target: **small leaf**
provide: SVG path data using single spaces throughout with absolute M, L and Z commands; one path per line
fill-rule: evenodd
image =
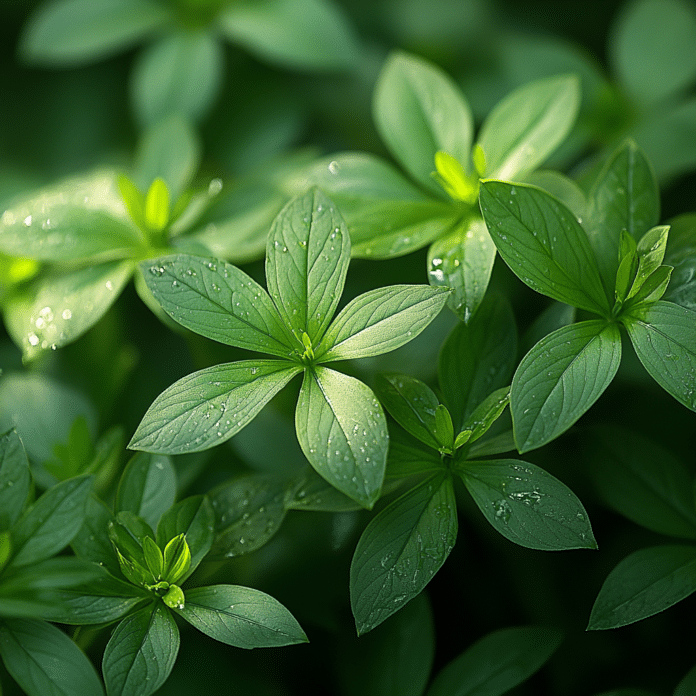
M 120 194 L 124 204 L 132 221 L 142 230 L 146 230 L 145 211 L 145 197 L 132 181 L 126 176 L 122 174 L 117 177 L 117 183 Z
M 524 547 L 541 550 L 561 550 L 597 547 L 586 512 L 580 501 L 566 485 L 537 466 L 515 459 L 502 459 L 482 462 L 463 461 L 456 464 L 457 470 L 477 505 L 491 525 L 502 535 L 511 541 Z
M 562 638 L 561 633 L 556 629 L 534 626 L 526 626 L 498 630 L 486 635 L 445 666 L 436 677 L 426 696 L 500 696 L 525 681 L 542 667 L 560 645 Z
M 669 230 L 669 226 L 663 225 L 651 229 L 643 235 L 637 245 L 637 251 L 639 264 L 634 282 L 628 297 L 631 297 L 637 293 L 650 275 L 659 268 L 663 260 L 666 248 Z
M 177 583 L 187 575 L 191 565 L 191 553 L 184 534 L 182 533 L 170 540 L 166 545 L 164 550 L 163 569 L 162 578 L 170 583 Z
M 31 486 L 31 479 L 28 460 L 21 439 L 13 428 L 0 436 L 0 531 L 8 530 L 15 524 L 24 509 Z
M 237 433 L 253 419 L 268 401 L 303 369 L 286 361 L 268 360 L 250 360 L 213 366 L 184 377 L 164 391 L 148 409 L 129 444 L 129 448 L 171 454 L 201 451 L 222 443 Z
M 285 607 L 272 597 L 260 591 L 245 587 L 230 585 L 215 585 L 187 590 L 185 608 L 176 610 L 179 615 L 203 633 L 219 641 L 236 647 L 250 649 L 258 647 L 278 647 L 307 642 L 307 637 L 295 619 Z
M 159 232 L 165 228 L 169 220 L 169 192 L 165 182 L 162 178 L 158 177 L 153 181 L 148 190 L 145 200 L 144 212 L 146 225 L 151 229 Z
M 451 417 L 447 408 L 440 403 L 435 410 L 435 433 L 439 446 L 441 452 L 451 453 L 454 445 L 454 431 Z
M 666 291 L 671 279 L 673 268 L 669 266 L 664 265 L 658 267 L 643 283 L 641 287 L 631 299 L 624 307 L 624 311 L 628 311 L 633 307 L 643 304 L 646 305 L 655 303 L 663 297 Z
M 350 579 L 351 605 L 359 635 L 372 630 L 422 591 L 442 565 L 453 547 L 457 536 L 457 514 L 451 477 L 438 474 L 428 478 L 390 504 L 371 521 L 358 542 L 352 562 Z
M 689 596 L 696 590 L 696 547 L 672 545 L 646 548 L 635 552 L 623 559 L 610 573 L 599 592 L 591 613 L 588 630 L 603 630 L 627 625 L 661 612 Z
M 166 606 L 172 609 L 177 609 L 182 610 L 185 606 L 185 597 L 183 592 L 177 585 L 171 585 L 166 594 L 161 598 Z
M 618 369 L 621 357 L 621 340 L 618 325 L 600 320 L 590 320 L 564 327 L 550 334 L 533 347 L 522 360 L 513 378 L 511 392 L 511 409 L 517 446 L 521 453 L 537 448 L 563 433 L 584 414 L 607 388 Z
M 340 491 L 370 510 L 378 499 L 385 470 L 388 438 L 385 416 L 372 391 L 364 384 L 356 379 L 321 366 L 306 371 L 295 412 L 295 421 L 298 440 L 305 455 L 316 471 Z
M 102 671 L 109 696 L 150 696 L 167 680 L 176 660 L 179 647 L 179 631 L 169 609 L 158 601 L 140 610 L 120 622 L 106 646 L 102 663 Z
M 462 164 L 448 153 L 441 151 L 437 151 L 434 158 L 436 171 L 431 174 L 453 200 L 461 201 L 473 206 L 477 199 L 479 183 L 476 174 L 472 177 L 468 176 Z
M 468 436 L 464 442 L 472 443 L 484 435 L 500 416 L 508 404 L 510 399 L 510 387 L 504 387 L 491 393 L 474 411 L 465 421 L 462 426 L 462 429 L 457 438 L 467 432 Z

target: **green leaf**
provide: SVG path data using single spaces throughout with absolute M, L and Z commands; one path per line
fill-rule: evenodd
M 545 337 L 525 355 L 513 377 L 510 401 L 517 447 L 521 453 L 537 448 L 562 434 L 586 412 L 610 384 L 618 369 L 621 358 L 621 336 L 617 325 L 601 320 L 589 320 L 561 328 Z
M 624 307 L 624 311 L 641 304 L 647 305 L 656 302 L 662 298 L 668 287 L 673 269 L 671 266 L 661 265 L 645 280 L 640 288 Z
M 143 551 L 145 560 L 147 567 L 156 580 L 162 578 L 164 567 L 164 560 L 162 552 L 156 542 L 151 537 L 145 537 L 143 540 Z
M 434 448 L 423 443 L 401 428 L 391 428 L 390 439 L 385 479 L 394 479 L 403 478 L 428 472 L 440 472 L 447 467 L 439 451 Z
M 693 310 L 696 309 L 696 212 L 679 216 L 670 220 L 671 226 L 664 262 L 674 268 L 669 285 L 664 299 Z
M 169 541 L 164 550 L 164 563 L 163 571 L 164 579 L 170 583 L 176 583 L 181 581 L 189 572 L 191 565 L 191 555 L 189 547 L 184 534 L 182 533 Z M 177 605 L 181 600 L 181 596 L 175 592 L 171 599 L 176 601 Z
M 384 474 L 388 444 L 388 436 L 385 416 L 373 393 L 366 385 L 354 378 L 321 366 L 306 370 L 295 415 L 297 437 L 304 454 L 317 472 L 336 488 L 369 510 L 378 499 Z
M 535 626 L 522 626 L 494 631 L 480 639 L 460 655 L 446 665 L 436 677 L 426 696 L 500 696 L 525 681 L 542 667 L 560 645 L 563 636 L 557 629 Z
M 591 436 L 586 436 L 584 441 L 588 447 L 587 462 L 592 479 L 606 501 L 628 519 L 658 533 L 690 539 L 696 539 L 696 517 L 692 489 L 692 475 L 689 469 L 675 456 L 652 440 L 636 432 L 625 430 L 615 427 L 594 430 Z
M 393 285 L 368 291 L 350 301 L 339 314 L 328 329 L 316 353 L 317 360 L 321 362 L 374 356 L 389 352 L 404 345 L 420 334 L 440 312 L 446 301 L 449 291 L 445 288 L 435 288 L 425 285 Z
M 145 200 L 144 212 L 146 225 L 151 229 L 159 232 L 165 228 L 169 220 L 169 210 L 170 206 L 169 193 L 166 183 L 162 178 L 158 177 L 153 180 L 146 195 Z
M 341 296 L 350 259 L 350 238 L 344 222 L 331 201 L 316 188 L 290 201 L 278 215 L 269 233 L 266 257 L 266 275 L 269 293 L 286 325 L 290 327 L 297 340 L 306 332 L 316 345 L 330 323 Z
M 487 177 L 511 180 L 533 170 L 547 158 L 567 136 L 575 121 L 580 104 L 580 84 L 576 75 L 563 75 L 540 79 L 518 88 L 499 103 L 489 114 L 482 125 L 478 142 L 485 153 Z
M 250 360 L 219 365 L 204 369 L 182 378 L 157 397 L 144 416 L 128 448 L 170 454 L 201 451 L 222 443 L 237 433 L 255 417 L 265 404 L 303 369 L 286 361 L 268 360 Z
M 635 351 L 646 370 L 668 393 L 689 409 L 696 412 L 696 312 L 668 302 L 660 301 L 654 304 L 638 306 L 622 317 Z
M 696 667 L 692 667 L 682 680 L 679 683 L 675 689 L 673 696 L 689 696 L 696 688 Z
M 140 517 L 152 527 L 156 526 L 160 518 L 174 503 L 176 496 L 176 473 L 169 457 L 153 454 L 139 453 L 132 458 L 126 467 L 121 477 L 115 499 L 114 512 L 129 511 Z
M 622 229 L 637 241 L 658 222 L 660 205 L 658 186 L 652 169 L 642 150 L 633 141 L 625 141 L 613 154 L 603 168 L 590 193 L 586 228 L 588 237 L 596 258 L 605 289 L 613 291 L 619 260 L 619 249 Z
M 469 433 L 466 442 L 472 443 L 484 435 L 501 415 L 508 404 L 510 399 L 510 387 L 504 387 L 491 393 L 474 411 L 465 421 L 462 426 L 461 431 L 457 438 L 464 433 Z
M 8 671 L 28 696 L 77 696 L 83 694 L 102 696 L 104 692 L 99 676 L 89 660 L 73 641 L 64 633 L 47 622 L 34 619 L 7 619 L 0 624 L 0 654 Z
M 456 83 L 440 68 L 424 59 L 408 53 L 398 51 L 391 54 L 382 69 L 375 88 L 373 103 L 373 115 L 378 131 L 392 154 L 420 184 L 437 195 L 441 195 L 441 188 L 431 177 L 436 152 L 443 151 L 462 163 L 465 169 L 469 170 L 473 121 L 469 106 Z
M 440 444 L 436 436 L 436 421 L 435 416 L 439 403 L 437 397 L 431 389 L 421 381 L 407 375 L 393 374 L 378 374 L 375 380 L 375 391 L 389 413 L 406 431 L 433 449 L 439 449 Z
M 154 124 L 176 113 L 195 122 L 205 116 L 217 98 L 221 87 L 224 68 L 224 54 L 222 46 L 211 31 L 177 31 L 163 36 L 137 55 L 131 78 L 130 91 L 135 112 L 141 125 Z
M 17 311 L 17 319 L 9 328 L 14 340 L 22 349 L 26 359 L 32 359 L 48 348 L 55 349 L 73 342 L 96 324 L 107 312 L 118 297 L 133 273 L 133 263 L 127 262 L 109 262 L 69 271 L 55 271 L 39 277 L 34 283 L 32 295 L 24 301 L 20 301 L 14 310 L 10 306 L 9 311 Z
M 663 225 L 651 229 L 643 235 L 637 245 L 637 252 L 639 264 L 634 282 L 628 295 L 629 298 L 635 295 L 642 287 L 650 275 L 660 267 L 664 258 L 669 230 L 669 226 Z
M 285 516 L 284 495 L 285 480 L 275 475 L 261 474 L 251 474 L 223 483 L 208 492 L 215 515 L 215 539 L 209 555 L 210 560 L 222 560 L 254 551 L 267 543 L 279 529 Z
M 43 4 L 30 20 L 21 39 L 20 51 L 24 59 L 36 64 L 50 66 L 72 66 L 102 58 L 129 47 L 165 25 L 171 16 L 166 7 L 152 0 L 56 0 Z
M 603 290 L 596 259 L 585 232 L 571 212 L 555 199 L 540 189 L 491 180 L 482 182 L 480 196 L 482 213 L 489 231 L 503 260 L 523 282 L 534 290 L 562 302 L 600 314 L 608 314 L 609 302 Z M 613 292 L 613 276 L 611 286 Z
M 128 222 L 126 211 L 116 184 L 116 173 L 110 170 L 100 169 L 86 175 L 71 177 L 50 186 L 31 193 L 28 197 L 19 199 L 0 216 L 0 252 L 12 256 L 25 257 L 54 263 L 81 260 L 107 260 L 124 258 L 141 248 L 144 241 L 140 232 Z
M 554 331 L 575 322 L 577 313 L 575 307 L 558 302 L 553 302 L 544 310 L 540 313 L 525 333 L 523 344 L 525 353 L 543 338 Z
M 81 558 L 102 565 L 113 575 L 119 576 L 120 567 L 115 555 L 108 533 L 109 524 L 113 518 L 111 510 L 98 498 L 93 494 L 87 498 L 85 519 L 81 527 L 71 542 L 71 546 L 76 555 Z
M 541 550 L 563 550 L 581 548 L 597 548 L 587 514 L 581 502 L 569 488 L 539 467 L 517 459 L 501 459 L 488 461 L 462 461 L 457 464 L 457 470 L 477 505 L 491 525 L 504 537 L 521 546 Z
M 696 590 L 696 548 L 692 546 L 669 545 L 646 548 L 630 554 L 613 569 L 606 579 L 597 597 L 590 616 L 588 630 L 603 630 L 627 625 L 661 612 L 689 596 Z
M 21 440 L 15 429 L 0 435 L 0 531 L 9 530 L 19 518 L 25 506 L 31 487 L 31 478 L 27 457 Z
M 191 564 L 180 584 L 190 575 L 209 552 L 214 539 L 214 530 L 215 518 L 213 509 L 209 499 L 204 496 L 199 495 L 186 498 L 170 508 L 162 515 L 157 526 L 156 541 L 163 548 L 169 540 L 173 539 L 180 534 L 184 534 L 191 553 Z
M 274 598 L 262 592 L 250 588 L 232 585 L 213 585 L 187 591 L 185 608 L 175 611 L 197 629 L 216 640 L 239 648 L 252 649 L 258 647 L 277 647 L 291 645 L 308 641 L 305 633 L 289 611 Z
M 448 305 L 463 322 L 468 322 L 480 305 L 487 289 L 496 254 L 496 248 L 483 221 L 477 217 L 472 217 L 447 234 L 438 238 L 431 246 L 428 252 L 428 277 L 431 285 L 448 287 L 454 290 L 448 300 Z
M 444 405 L 439 404 L 435 411 L 435 433 L 438 443 L 438 449 L 444 453 L 451 453 L 454 447 L 454 432 L 452 420 L 448 410 Z
M 160 258 L 140 264 L 148 287 L 167 314 L 183 326 L 210 339 L 229 345 L 287 358 L 297 346 L 292 341 L 273 303 L 265 290 L 245 273 L 236 267 L 221 261 L 204 259 L 196 256 L 182 254 Z
M 517 358 L 517 338 L 514 317 L 508 302 L 503 296 L 493 295 L 484 300 L 475 316 L 466 324 L 458 323 L 442 345 L 438 362 L 438 376 L 445 403 L 451 413 L 455 430 L 459 431 L 464 421 L 490 393 L 509 384 Z
M 323 0 L 240 0 L 225 7 L 217 19 L 217 27 L 227 38 L 243 46 L 262 59 L 291 68 L 320 71 L 344 69 L 352 65 L 357 58 L 358 50 L 352 30 L 342 12 L 335 6 Z M 313 18 L 309 24 L 305 19 L 309 17 Z
M 485 437 L 472 443 L 471 447 L 468 451 L 468 455 L 471 459 L 480 457 L 495 455 L 510 452 L 516 449 L 513 432 L 512 430 L 508 430 L 491 437 Z
M 158 601 L 147 607 L 140 610 L 121 621 L 107 643 L 102 662 L 102 671 L 109 696 L 148 696 L 153 693 L 165 682 L 174 666 L 179 647 L 179 632 L 175 622 L 168 608 Z
M 292 480 L 286 490 L 284 504 L 285 510 L 302 510 L 322 512 L 343 512 L 360 510 L 361 506 L 354 501 L 338 491 L 323 478 L 312 468 L 308 465 L 297 477 Z
M 20 518 L 13 530 L 13 546 L 14 554 L 11 562 L 14 567 L 24 566 L 47 558 L 57 553 L 70 543 L 84 522 L 86 502 L 92 487 L 92 476 L 80 476 L 61 482 L 43 494 Z
M 368 525 L 359 541 L 351 564 L 350 579 L 351 604 L 358 636 L 372 630 L 422 591 L 442 565 L 453 547 L 457 536 L 457 517 L 452 478 L 438 474 L 428 478 L 386 507 Z
M 680 0 L 639 0 L 626 6 L 620 14 L 609 43 L 614 70 L 623 86 L 634 99 L 644 105 L 653 104 L 667 99 L 690 87 L 696 78 L 696 57 L 692 48 L 696 43 L 696 11 L 691 3 Z

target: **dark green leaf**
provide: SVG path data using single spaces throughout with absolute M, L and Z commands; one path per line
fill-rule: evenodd
M 693 310 L 696 309 L 696 213 L 682 215 L 670 220 L 671 225 L 664 263 L 674 268 L 668 288 L 664 299 L 675 303 Z
M 436 449 L 423 443 L 401 428 L 391 428 L 390 440 L 385 476 L 387 479 L 402 478 L 427 472 L 442 471 L 445 467 L 442 457 Z
M 648 373 L 672 396 L 692 411 L 696 411 L 696 312 L 668 302 L 661 301 L 647 306 L 641 305 L 622 317 L 637 355 Z
M 169 609 L 158 601 L 136 612 L 120 622 L 106 646 L 102 663 L 102 671 L 109 696 L 148 696 L 153 693 L 166 681 L 175 663 L 179 647 L 179 631 Z
M 177 613 L 202 632 L 218 641 L 241 648 L 252 649 L 258 647 L 280 647 L 304 642 L 308 640 L 303 630 L 288 610 L 274 598 L 262 592 L 250 588 L 232 585 L 213 585 L 187 591 L 185 608 L 177 610 Z
M 287 358 L 299 346 L 293 342 L 274 305 L 265 290 L 240 269 L 224 262 L 187 255 L 179 255 L 155 259 L 141 265 L 147 285 L 164 310 L 176 321 L 191 330 L 213 340 L 226 344 Z
M 439 672 L 426 696 L 500 696 L 524 681 L 541 668 L 563 641 L 560 632 L 556 629 L 533 626 L 526 626 L 498 630 L 485 636 L 452 661 Z
M 81 476 L 59 483 L 42 495 L 19 519 L 13 531 L 13 553 L 12 566 L 18 567 L 39 561 L 54 555 L 68 545 L 78 532 L 84 521 L 86 503 L 92 487 L 92 476 Z
M 558 201 L 540 189 L 490 180 L 482 183 L 480 195 L 481 209 L 489 231 L 504 261 L 523 282 L 534 290 L 562 302 L 600 314 L 608 314 L 609 303 L 602 287 L 596 259 L 585 232 L 573 214 Z
M 175 454 L 205 450 L 228 440 L 252 420 L 268 401 L 303 369 L 286 361 L 268 360 L 250 360 L 213 366 L 184 377 L 164 391 L 149 408 L 129 444 L 129 448 L 164 453 Z
M 31 476 L 29 470 L 29 466 L 22 442 L 16 430 L 12 429 L 0 436 L 0 532 L 10 529 L 20 517 L 28 496 L 31 486 Z
M 511 393 L 511 409 L 517 446 L 520 452 L 525 452 L 547 443 L 565 431 L 587 411 L 609 385 L 617 371 L 621 357 L 621 336 L 617 325 L 600 320 L 590 320 L 564 327 L 550 334 L 533 347 L 522 360 L 513 378 Z
M 102 565 L 113 575 L 120 575 L 120 568 L 108 534 L 109 523 L 113 518 L 111 511 L 103 502 L 94 495 L 90 495 L 87 500 L 85 519 L 80 529 L 71 542 L 71 546 L 76 555 L 81 558 Z
M 360 510 L 361 506 L 329 484 L 326 480 L 317 474 L 313 468 L 307 466 L 290 484 L 286 490 L 284 505 L 286 510 L 301 510 L 325 512 L 342 512 Z
M 296 408 L 295 421 L 298 440 L 306 457 L 318 473 L 339 490 L 369 510 L 379 497 L 385 468 L 388 443 L 386 419 L 379 403 L 372 392 L 366 385 L 354 378 L 321 366 L 306 371 Z
M 286 325 L 290 326 L 299 344 L 304 332 L 317 345 L 330 323 L 341 296 L 350 259 L 350 238 L 344 222 L 331 201 L 316 188 L 290 201 L 276 217 L 268 237 L 266 260 L 266 274 L 269 293 Z
M 359 541 L 352 561 L 350 577 L 351 605 L 359 635 L 370 631 L 420 593 L 443 564 L 454 545 L 457 533 L 457 514 L 451 477 L 438 474 L 428 478 L 389 505 L 374 518 L 365 530 Z
M 468 456 L 473 459 L 478 457 L 494 455 L 510 452 L 516 449 L 513 432 L 511 429 L 498 435 L 483 438 L 474 442 L 468 452 Z
M 634 552 L 620 562 L 610 573 L 599 592 L 591 613 L 588 630 L 611 629 L 633 623 L 663 611 L 692 594 L 696 589 L 696 547 L 674 545 L 651 547 Z
M 566 137 L 574 123 L 580 104 L 580 84 L 576 75 L 563 75 L 541 79 L 518 88 L 499 103 L 489 114 L 482 125 L 479 140 L 486 158 L 486 176 L 510 180 L 533 170 L 547 158 Z
M 43 621 L 32 619 L 9 619 L 0 624 L 0 654 L 7 669 L 28 696 L 101 696 L 104 692 L 99 676 L 89 660 L 69 637 L 57 628 Z
M 373 115 L 377 128 L 392 154 L 419 183 L 437 194 L 441 193 L 440 186 L 431 178 L 431 173 L 435 168 L 434 160 L 436 151 L 443 151 L 454 157 L 469 171 L 473 120 L 468 104 L 456 83 L 438 67 L 426 60 L 404 52 L 394 52 L 387 60 L 378 79 L 374 94 Z
M 503 459 L 482 462 L 466 461 L 457 463 L 457 470 L 477 505 L 494 528 L 507 539 L 524 547 L 542 550 L 561 550 L 597 547 L 586 512 L 580 501 L 566 485 L 537 466 L 515 459 Z
M 696 667 L 693 667 L 679 683 L 675 689 L 673 696 L 691 696 L 696 689 Z

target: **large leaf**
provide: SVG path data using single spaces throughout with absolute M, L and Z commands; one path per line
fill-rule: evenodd
M 525 452 L 547 443 L 565 431 L 586 412 L 610 384 L 618 369 L 621 357 L 621 336 L 617 325 L 600 320 L 590 320 L 563 327 L 546 336 L 529 351 L 518 367 L 512 380 L 511 405 L 516 444 L 520 452 Z
M 375 356 L 394 350 L 407 343 L 420 334 L 440 312 L 446 301 L 449 293 L 448 288 L 435 288 L 425 285 L 393 285 L 369 291 L 353 299 L 338 315 L 327 331 L 316 354 L 317 360 L 321 362 Z
M 696 546 L 671 545 L 651 547 L 634 552 L 620 562 L 610 573 L 599 592 L 591 613 L 588 630 L 598 630 L 615 628 L 639 621 L 665 610 L 696 591 Z
M 230 585 L 213 585 L 187 591 L 185 608 L 175 610 L 178 614 L 203 633 L 219 641 L 236 647 L 250 649 L 258 647 L 278 647 L 307 642 L 305 633 L 289 611 L 274 598 L 260 591 L 245 587 Z
M 5 531 L 11 528 L 20 516 L 26 502 L 31 486 L 31 478 L 27 457 L 21 440 L 15 429 L 0 435 L 0 531 Z
M 223 262 L 183 254 L 159 258 L 142 264 L 143 274 L 148 287 L 162 307 L 173 319 L 187 328 L 208 338 L 230 345 L 284 357 L 288 357 L 299 345 L 294 345 L 271 299 L 263 288 L 237 267 Z
M 692 310 L 696 310 L 696 214 L 689 213 L 670 220 L 670 230 L 664 262 L 674 268 L 664 299 L 685 307 Z
M 290 201 L 278 215 L 269 233 L 266 260 L 266 274 L 269 293 L 285 323 L 291 328 L 297 340 L 297 347 L 301 346 L 302 333 L 306 333 L 313 342 L 318 342 L 331 321 L 341 296 L 350 259 L 350 238 L 344 222 L 331 201 L 317 189 L 312 189 L 307 193 Z
M 627 329 L 634 348 L 641 362 L 651 376 L 672 396 L 692 411 L 696 411 L 696 312 L 668 302 L 661 301 L 648 306 L 637 307 L 622 319 Z
M 501 696 L 530 677 L 548 660 L 561 643 L 563 637 L 557 629 L 533 626 L 526 626 L 498 630 L 482 638 L 445 666 L 432 683 L 426 696 Z
M 166 24 L 172 16 L 167 8 L 154 0 L 55 0 L 43 4 L 31 19 L 22 37 L 21 52 L 24 58 L 34 63 L 52 66 L 71 66 L 101 58 L 128 47 Z
M 358 542 L 351 566 L 350 579 L 351 605 L 359 635 L 372 630 L 422 591 L 442 565 L 453 547 L 457 536 L 457 517 L 452 478 L 437 473 L 417 485 L 384 509 L 371 521 Z
M 477 505 L 491 525 L 506 538 L 524 547 L 542 550 L 560 550 L 597 547 L 586 512 L 580 501 L 567 486 L 537 466 L 515 459 L 503 459 L 482 462 L 464 461 L 457 464 L 457 470 Z
M 380 134 L 394 156 L 419 183 L 437 194 L 443 193 L 431 176 L 436 152 L 443 151 L 455 158 L 468 170 L 470 166 L 470 155 L 473 121 L 469 107 L 456 83 L 438 67 L 422 58 L 402 52 L 393 52 L 381 71 L 375 90 L 373 105 L 373 116 Z
M 268 360 L 250 360 L 214 366 L 191 374 L 179 380 L 157 397 L 144 416 L 128 447 L 133 449 L 172 454 L 201 451 L 226 441 L 249 423 L 270 399 L 303 369 L 286 361 Z
M 319 71 L 345 69 L 353 63 L 357 55 L 356 40 L 350 27 L 342 13 L 336 7 L 325 0 L 241 0 L 228 5 L 219 16 L 217 22 L 220 31 L 231 40 L 242 45 L 263 59 L 288 67 Z M 311 22 L 305 21 L 311 17 Z
M 502 100 L 491 112 L 482 124 L 479 141 L 486 157 L 486 176 L 507 180 L 514 179 L 534 169 L 546 159 L 566 137 L 574 123 L 580 104 L 580 86 L 578 78 L 572 74 L 541 79 L 519 88 Z
M 10 619 L 0 624 L 0 654 L 7 669 L 28 696 L 82 696 L 88 694 L 95 696 L 101 696 L 104 692 L 99 676 L 89 660 L 69 637 L 57 628 L 45 622 L 34 619 Z
M 523 282 L 534 290 L 562 302 L 600 314 L 608 313 L 609 303 L 601 282 L 596 259 L 585 232 L 573 214 L 557 200 L 540 189 L 490 180 L 482 183 L 480 194 L 481 209 L 489 231 L 504 261 Z
M 321 366 L 306 371 L 295 414 L 295 421 L 298 440 L 305 455 L 317 472 L 336 488 L 366 508 L 371 508 L 379 497 L 385 469 L 388 444 L 386 419 L 379 403 L 370 389 L 357 379 Z

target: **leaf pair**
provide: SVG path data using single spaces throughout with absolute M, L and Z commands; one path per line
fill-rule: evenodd
M 297 436 L 306 458 L 327 481 L 365 507 L 371 507 L 379 496 L 385 466 L 388 440 L 383 411 L 369 388 L 360 381 L 324 366 L 325 362 L 378 355 L 402 346 L 422 331 L 445 305 L 447 290 L 405 285 L 380 288 L 356 297 L 333 319 L 343 288 L 350 258 L 350 240 L 344 223 L 331 202 L 317 189 L 289 202 L 277 218 L 268 237 L 266 261 L 268 292 L 239 269 L 223 262 L 182 255 L 156 260 L 145 272 L 149 288 L 168 315 L 187 328 L 228 345 L 268 353 L 282 359 L 242 361 L 210 367 L 183 378 L 160 395 L 146 413 L 131 442 L 131 448 L 155 452 L 176 453 L 204 450 L 228 439 L 248 424 L 265 404 L 297 374 L 304 373 L 295 416 Z

